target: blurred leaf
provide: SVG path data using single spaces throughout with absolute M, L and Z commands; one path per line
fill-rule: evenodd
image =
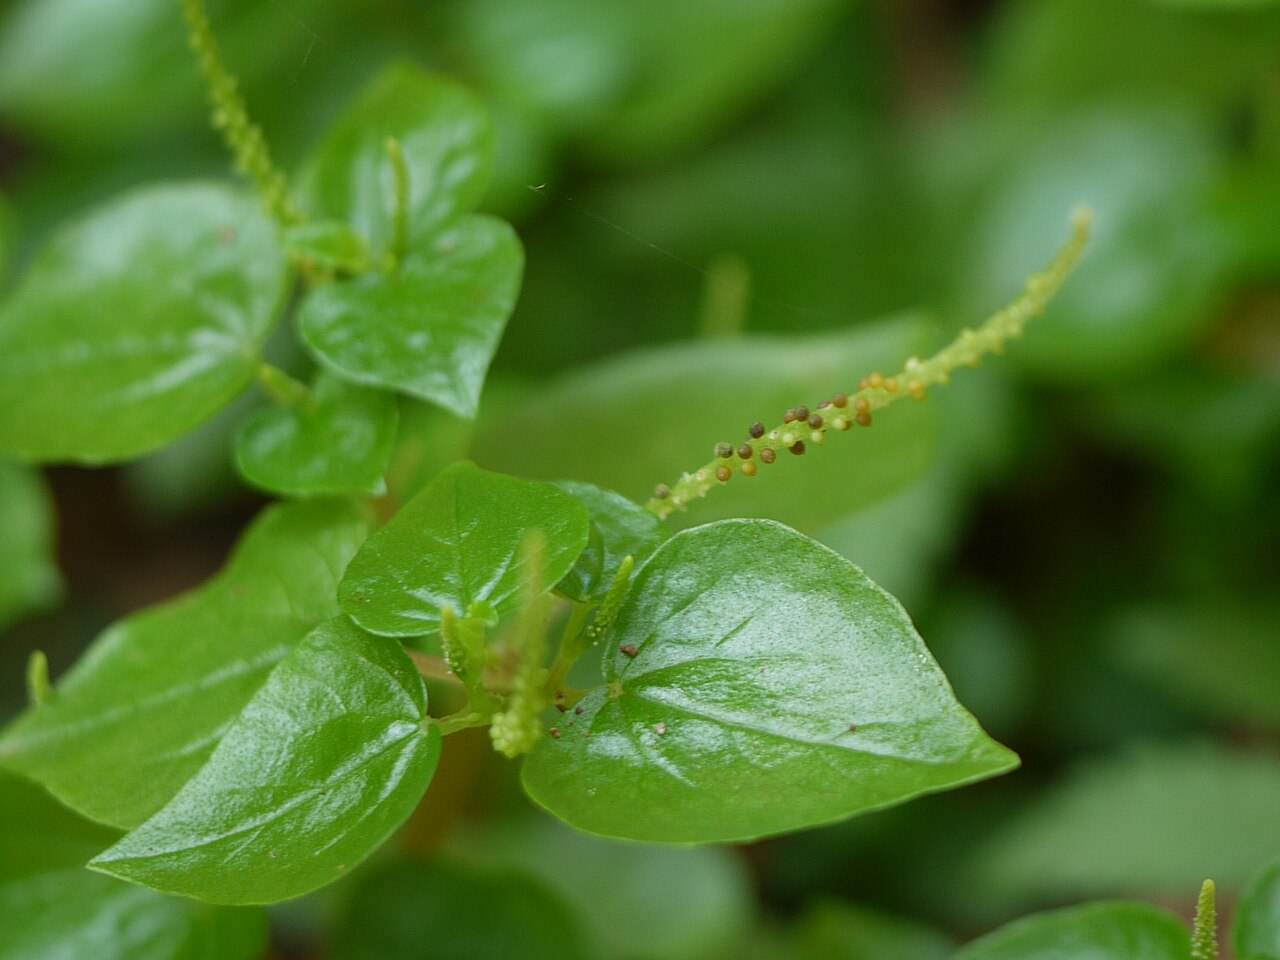
M 0 931 L 0 960 L 229 960 L 250 960 L 260 955 L 267 945 L 267 919 L 261 910 L 213 909 L 162 895 L 86 870 L 82 864 L 119 836 L 114 831 L 91 824 L 59 806 L 39 788 L 8 776 L 0 776 L 0 821 L 7 825 L 0 833 Z
M 364 628 L 383 635 L 413 637 L 438 631 L 444 607 L 451 607 L 459 617 L 503 616 L 518 606 L 524 582 L 519 548 L 530 530 L 538 529 L 547 536 L 543 573 L 550 586 L 569 572 L 587 542 L 590 520 L 586 509 L 576 499 L 550 485 L 482 471 L 471 463 L 460 463 L 444 471 L 369 539 L 355 556 L 338 590 L 342 609 Z
M 90 863 L 93 868 L 160 890 L 216 903 L 251 904 L 291 899 L 336 880 L 384 842 L 418 805 L 430 782 L 440 754 L 440 728 L 427 724 L 427 693 L 422 679 L 399 642 L 366 634 L 342 616 L 318 626 L 283 659 L 227 729 L 203 768 L 161 809 Z
M 365 239 L 345 222 L 337 220 L 306 221 L 285 230 L 284 239 L 289 252 L 309 267 L 329 271 L 358 273 L 368 269 L 371 263 L 371 257 Z
M 1240 884 L 1280 847 L 1280 820 L 1275 817 L 1276 796 L 1280 796 L 1280 759 L 1265 753 L 1237 751 L 1205 744 L 1152 746 L 1081 764 L 989 839 L 958 883 L 989 891 L 1012 906 L 1052 898 L 1078 898 L 1113 892 L 1190 895 L 1205 877 L 1213 877 L 1223 888 Z
M 986 49 L 989 54 L 987 85 L 1002 110 L 1010 107 L 1049 116 L 1063 108 L 1121 93 L 1134 102 L 1158 102 L 1174 99 L 1205 107 L 1224 106 L 1272 70 L 1280 34 L 1280 16 L 1263 8 L 1275 5 L 1264 0 L 1027 0 L 1002 5 L 1003 17 Z
M 257 487 L 286 496 L 309 496 L 354 493 L 382 494 L 387 489 L 383 476 L 389 461 L 396 433 L 398 411 L 395 398 L 386 392 L 350 386 L 335 378 L 321 374 L 313 385 L 311 397 L 291 406 L 271 406 L 258 411 L 242 427 L 236 441 L 236 461 L 242 475 Z
M 1176 918 L 1151 906 L 1137 903 L 1105 902 L 1038 914 L 1014 922 L 970 944 L 955 955 L 955 960 L 1092 960 L 1184 960 L 1192 953 L 1189 932 Z
M 744 840 L 815 826 L 999 774 L 1017 766 L 1017 756 L 989 739 L 959 704 L 899 604 L 841 557 L 776 522 L 743 520 L 715 523 L 685 531 L 663 544 L 637 576 L 604 647 L 604 685 L 596 688 L 558 725 L 562 735 L 543 739 L 524 763 L 521 780 L 532 799 L 577 828 L 607 836 L 653 842 L 698 843 Z
M 209 184 L 155 186 L 126 195 L 62 229 L 42 251 L 0 313 L 0 448 L 26 459 L 99 463 L 126 459 L 173 441 L 209 418 L 245 388 L 256 370 L 259 352 L 276 319 L 285 289 L 286 270 L 275 227 L 263 215 L 259 203 L 225 187 Z
M 493 153 L 493 134 L 483 103 L 452 80 L 428 73 L 411 63 L 397 63 L 381 72 L 341 118 L 302 172 L 300 192 L 303 204 L 314 215 L 347 222 L 381 252 L 391 244 L 394 232 L 395 176 L 387 145 L 388 137 L 398 140 L 408 168 L 410 193 L 409 224 L 415 246 L 435 236 L 442 227 L 479 204 L 489 183 Z
M 569 478 L 587 481 L 639 501 L 651 495 L 654 482 L 669 480 L 710 460 L 717 440 L 746 439 L 749 424 L 757 419 L 776 424 L 785 409 L 851 388 L 870 370 L 898 366 L 917 346 L 921 327 L 906 319 L 806 339 L 753 337 L 652 347 L 615 357 L 562 377 L 518 405 L 486 416 L 471 450 L 477 461 L 489 467 L 549 479 Z M 933 449 L 934 411 L 926 404 L 900 404 L 880 415 L 871 429 L 839 434 L 801 458 L 785 456 L 775 466 L 762 466 L 756 478 L 739 478 L 672 518 L 678 526 L 722 517 L 765 516 L 810 531 L 857 512 L 913 479 L 928 465 Z
M 345 907 L 343 921 L 336 934 L 336 960 L 502 960 L 586 960 L 578 919 L 551 889 L 528 877 L 515 873 L 483 871 L 449 862 L 434 861 L 423 863 L 398 863 L 363 877 Z
M 923 924 L 896 917 L 854 904 L 824 902 L 811 909 L 801 922 L 794 935 L 797 960 L 948 960 L 953 954 L 953 946 L 946 936 Z
M 254 695 L 273 666 L 316 625 L 338 613 L 335 595 L 342 570 L 366 535 L 366 524 L 351 506 L 336 502 L 310 502 L 270 508 L 246 531 L 223 571 L 197 590 L 124 619 L 103 632 L 73 669 L 57 683 L 52 699 L 22 715 L 0 735 L 0 764 L 37 780 L 68 805 L 92 819 L 132 828 L 160 808 L 203 764 L 231 722 Z
M 1152 688 L 1199 709 L 1224 722 L 1247 722 L 1280 727 L 1280 605 L 1205 597 L 1183 602 L 1139 606 L 1118 615 L 1111 631 L 1118 659 L 1149 681 Z
M 732 850 L 710 847 L 666 847 L 626 843 L 595 837 L 568 828 L 549 818 L 541 816 L 508 823 L 485 823 L 482 829 L 460 835 L 452 845 L 456 854 L 486 865 L 523 871 L 542 880 L 574 907 L 592 941 L 590 955 L 621 960 L 643 957 L 655 960 L 714 960 L 732 955 L 734 938 L 747 925 L 752 907 L 748 876 L 740 858 Z
M 1238 960 L 1280 960 L 1280 862 L 1263 870 L 1241 894 L 1233 935 L 1234 950 Z
M 51 497 L 39 472 L 23 465 L 0 460 L 0 630 L 27 613 L 47 607 L 62 594 L 62 581 L 55 562 L 55 524 Z
M 440 405 L 462 417 L 474 417 L 487 371 L 519 291 L 524 256 L 517 236 L 505 222 L 483 215 L 466 215 L 409 253 L 391 273 L 374 273 L 317 287 L 304 300 L 298 316 L 303 338 L 318 360 L 345 380 L 380 388 L 397 390 Z
M 625 557 L 632 556 L 637 570 L 671 534 L 662 521 L 643 507 L 611 491 L 576 481 L 561 481 L 555 485 L 587 506 L 592 522 L 591 534 L 588 544 L 569 573 L 556 587 L 561 593 L 573 600 L 584 601 L 594 598 L 608 591 Z
M 1211 216 L 1210 190 L 1221 169 L 1217 148 L 1203 124 L 1186 115 L 1152 108 L 1142 111 L 1111 106 L 1076 115 L 1059 115 L 1025 128 L 1009 128 L 1010 150 L 984 170 L 986 201 L 966 246 L 974 252 L 964 269 L 965 304 L 981 306 L 1006 298 L 1058 242 L 1062 212 L 1084 201 L 1096 210 L 1096 229 L 1084 262 L 1017 350 L 1018 359 L 1040 375 L 1069 380 L 1118 379 L 1163 359 L 1180 349 L 1213 319 L 1213 309 L 1223 293 L 1230 253 L 1224 224 Z
M 16 0 L 0 23 L 0 112 L 46 137 L 77 143 L 118 143 L 204 113 L 203 93 L 179 4 L 166 0 Z M 214 27 L 228 63 L 239 77 L 250 82 L 250 103 L 254 104 L 284 63 L 284 80 L 308 54 L 307 46 L 342 5 L 331 0 L 289 0 L 288 6 L 247 0 L 223 0 L 215 11 Z
M 585 147 L 615 162 L 632 164 L 670 156 L 706 138 L 784 76 L 821 39 L 844 4 L 839 0 L 757 0 L 748 4 L 709 0 L 653 0 L 641 7 L 576 0 L 472 0 L 455 8 L 445 23 L 458 44 L 495 94 L 585 136 Z

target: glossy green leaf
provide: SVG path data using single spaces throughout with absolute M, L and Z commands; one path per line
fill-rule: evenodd
M 1280 862 L 1268 867 L 1255 877 L 1241 894 L 1233 934 L 1234 949 L 1238 960 L 1280 960 Z
M 1038 914 L 1014 922 L 970 944 L 955 955 L 955 960 L 1186 960 L 1191 951 L 1191 941 L 1186 927 L 1172 915 L 1145 904 L 1118 902 L 1103 902 Z
M 637 576 L 604 648 L 605 685 L 588 693 L 576 711 L 559 722 L 560 738 L 544 738 L 523 765 L 523 784 L 533 799 L 575 827 L 595 833 L 637 840 L 680 843 L 746 840 L 822 824 L 998 774 L 1017 766 L 1016 756 L 990 739 L 959 703 L 899 604 L 851 564 L 818 544 L 777 523 L 745 520 L 717 522 L 681 533 L 663 545 Z
M 1274 814 L 1280 793 L 1280 758 L 1268 753 L 1235 750 L 1194 742 L 1135 748 L 1114 756 L 1081 763 L 1002 826 L 974 852 L 957 884 L 983 890 L 1012 909 L 1049 899 L 1082 898 L 1123 892 L 1189 896 L 1209 876 L 1225 889 L 1242 883 L 1280 848 L 1280 821 Z
M 157 813 L 91 862 L 94 868 L 158 890 L 217 903 L 242 904 L 274 902 L 295 897 L 336 880 L 384 842 L 417 806 L 433 775 L 440 754 L 440 729 L 423 723 L 427 715 L 426 688 L 400 643 L 364 633 L 343 617 L 321 624 L 284 658 L 227 731 L 203 768 Z
M 312 395 L 290 406 L 273 406 L 258 411 L 243 426 L 236 440 L 236 461 L 241 474 L 254 485 L 272 492 L 294 496 L 354 493 L 382 494 L 387 489 L 383 478 L 395 441 L 398 411 L 395 397 L 385 392 L 352 386 L 322 374 L 313 386 Z
M 346 905 L 336 936 L 336 960 L 542 960 L 587 960 L 578 918 L 554 892 L 532 878 L 517 873 L 486 871 L 449 862 L 397 863 L 365 877 Z
M 570 569 L 587 544 L 590 520 L 585 506 L 552 485 L 492 473 L 463 462 L 442 472 L 365 543 L 353 560 L 338 590 L 341 608 L 368 631 L 391 636 L 415 636 L 438 631 L 443 607 L 450 606 L 461 616 L 482 608 L 500 616 L 516 609 L 524 583 L 519 556 L 520 545 L 531 529 L 541 530 L 547 539 L 543 570 L 548 583 L 558 582 Z
M 511 822 L 485 823 L 482 828 L 463 832 L 452 838 L 450 849 L 455 855 L 494 869 L 517 870 L 536 877 L 560 893 L 580 918 L 588 935 L 591 957 L 626 959 L 647 957 L 663 960 L 711 960 L 731 956 L 732 942 L 750 922 L 754 906 L 745 863 L 731 850 L 714 847 L 665 847 L 613 841 L 572 830 L 553 819 L 539 815 Z
M 82 864 L 117 838 L 117 832 L 90 823 L 68 812 L 35 786 L 8 776 L 0 777 L 0 845 L 0 960 L 251 960 L 263 953 L 267 939 L 266 915 L 260 910 L 209 908 L 172 898 L 86 870 Z
M 39 254 L 10 300 L 0 310 L 0 450 L 25 459 L 98 463 L 127 459 L 176 439 L 213 415 L 248 385 L 258 365 L 258 352 L 275 320 L 285 288 L 286 268 L 276 229 L 265 217 L 258 201 L 221 185 L 188 184 L 150 187 L 119 198 L 58 232 Z
M 231 722 L 254 695 L 274 665 L 317 624 L 338 614 L 335 591 L 344 567 L 366 535 L 366 523 L 352 506 L 335 502 L 312 502 L 269 508 L 247 531 L 224 570 L 200 589 L 120 621 L 101 634 L 76 666 L 56 685 L 52 700 L 25 713 L 0 736 L 0 765 L 36 779 L 67 804 L 90 818 L 122 827 L 136 826 L 161 807 L 203 764 Z
M 54 533 L 53 504 L 39 472 L 22 465 L 0 460 L 0 630 L 26 613 L 45 607 L 60 595 L 62 588 L 61 578 L 54 561 Z
M 799 403 L 814 405 L 838 391 L 848 391 L 873 369 L 897 369 L 906 357 L 921 350 L 922 325 L 912 318 L 810 338 L 745 337 L 731 341 L 700 341 L 638 350 L 568 374 L 508 409 L 499 409 L 484 419 L 472 448 L 475 459 L 485 467 L 555 480 L 569 475 L 644 502 L 657 482 L 667 482 L 710 461 L 718 440 L 745 441 L 751 421 L 780 422 L 784 410 Z M 836 434 L 801 458 L 783 454 L 773 466 L 761 466 L 756 478 L 739 477 L 671 519 L 677 526 L 733 516 L 765 516 L 810 532 L 852 514 L 901 487 L 929 466 L 934 450 L 935 412 L 929 404 L 899 404 L 877 416 L 873 428 Z
M 506 223 L 486 216 L 467 215 L 410 253 L 393 272 L 369 274 L 352 280 L 325 285 L 310 293 L 299 312 L 302 335 L 317 358 L 339 376 L 354 382 L 398 391 L 436 403 L 464 417 L 474 417 L 486 373 L 518 294 L 524 257 L 515 233 Z
M 560 593 L 574 600 L 585 601 L 608 591 L 624 558 L 632 556 L 637 568 L 671 535 L 671 531 L 645 508 L 611 491 L 577 481 L 560 481 L 555 485 L 587 506 L 592 522 L 590 540 L 572 569 L 557 586 Z
M 394 234 L 394 175 L 386 140 L 393 136 L 401 145 L 410 178 L 410 236 L 420 241 L 433 235 L 445 224 L 479 204 L 489 183 L 493 160 L 493 131 L 483 103 L 452 81 L 426 72 L 411 63 L 399 63 L 383 71 L 337 124 L 304 171 L 301 190 L 304 204 L 316 215 L 346 221 L 378 248 L 387 248 Z

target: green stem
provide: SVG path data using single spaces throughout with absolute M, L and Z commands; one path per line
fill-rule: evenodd
M 985 354 L 1002 353 L 1006 342 L 1021 336 L 1026 323 L 1042 312 L 1076 267 L 1089 240 L 1093 218 L 1089 209 L 1079 208 L 1073 216 L 1071 235 L 1047 269 L 1029 278 L 1023 294 L 976 329 L 964 329 L 953 342 L 928 359 L 909 358 L 900 373 L 887 377 L 875 372 L 864 379 L 855 393 L 837 395 L 811 412 L 806 408 L 788 411 L 782 423 L 770 431 L 761 424 L 753 425 L 750 441 L 738 447 L 728 443 L 717 444 L 717 458 L 670 485 L 661 484 L 645 507 L 663 520 L 738 474 L 750 477 L 784 451 L 803 453 L 806 443 L 822 445 L 831 429 L 840 432 L 857 425 L 870 426 L 872 411 L 881 409 L 906 396 L 919 400 L 926 397 L 929 386 L 949 383 L 951 373 L 959 368 L 978 366 Z
M 554 694 L 561 689 L 566 678 L 573 665 L 585 650 L 586 645 L 582 642 L 591 614 L 596 605 L 586 602 L 574 604 L 564 630 L 556 657 L 549 669 L 545 689 L 548 695 Z
M 277 404 L 288 407 L 308 406 L 314 404 L 314 398 L 308 387 L 271 363 L 264 361 L 259 366 L 257 373 L 258 383 L 266 394 Z
M 301 223 L 303 218 L 290 197 L 285 176 L 273 164 L 265 138 L 260 128 L 250 120 L 246 106 L 238 91 L 238 82 L 225 67 L 203 0 L 181 0 L 188 26 L 190 45 L 196 54 L 208 88 L 213 109 L 212 126 L 221 131 L 238 170 L 252 178 L 271 215 L 286 227 Z
M 29 700 L 32 706 L 38 706 L 48 702 L 52 695 L 52 689 L 49 678 L 47 657 L 42 650 L 36 650 L 31 653 L 28 662 L 26 676 Z

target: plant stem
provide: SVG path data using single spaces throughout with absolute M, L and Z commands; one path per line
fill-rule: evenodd
M 258 383 L 266 394 L 277 404 L 288 407 L 306 406 L 314 403 L 314 398 L 308 387 L 271 363 L 265 361 L 260 364 L 257 374 Z
M 807 408 L 797 408 L 808 416 L 797 417 L 795 409 L 787 413 L 782 424 L 771 430 L 752 431 L 749 457 L 742 457 L 730 443 L 719 444 L 723 454 L 669 486 L 660 484 L 645 507 L 663 520 L 738 473 L 751 477 L 758 470 L 757 463 L 768 464 L 782 451 L 804 452 L 806 441 L 821 445 L 830 430 L 842 431 L 871 424 L 871 412 L 886 407 L 904 396 L 924 400 L 929 386 L 949 383 L 951 373 L 962 366 L 977 367 L 986 353 L 1001 354 L 1007 341 L 1020 337 L 1027 322 L 1042 312 L 1076 267 L 1089 240 L 1093 217 L 1091 211 L 1082 207 L 1073 214 L 1072 234 L 1049 266 L 1028 279 L 1023 294 L 976 329 L 964 329 L 954 341 L 925 361 L 911 356 L 898 374 L 887 377 L 875 372 L 864 378 L 857 391 L 824 402 L 810 415 Z
M 393 269 L 401 263 L 408 249 L 410 209 L 410 172 L 399 141 L 394 137 L 388 137 L 385 144 L 392 163 L 395 184 L 394 203 L 394 220 L 393 239 L 391 253 Z

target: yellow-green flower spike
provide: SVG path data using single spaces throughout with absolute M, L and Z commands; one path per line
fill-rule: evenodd
M 52 697 L 52 689 L 49 678 L 47 657 L 42 651 L 36 650 L 29 656 L 26 675 L 27 686 L 29 701 L 32 706 L 38 706 L 47 702 Z
M 213 109 L 212 124 L 222 135 L 233 156 L 237 170 L 251 177 L 272 216 L 284 226 L 292 226 L 301 222 L 303 218 L 291 200 L 284 176 L 272 163 L 268 146 L 260 128 L 250 120 L 245 104 L 238 90 L 238 83 L 225 66 L 203 0 L 181 0 L 189 31 L 189 41 L 198 58 L 200 68 L 207 84 Z
M 748 428 L 759 462 L 770 465 L 782 449 L 804 454 L 806 441 L 820 446 L 832 429 L 840 433 L 854 425 L 871 427 L 873 410 L 881 409 L 904 397 L 925 400 L 930 386 L 948 384 L 952 372 L 962 367 L 977 367 L 986 354 L 1000 354 L 1008 341 L 1020 337 L 1027 322 L 1041 314 L 1072 273 L 1089 242 L 1094 214 L 1083 206 L 1073 213 L 1071 235 L 1046 269 L 1028 278 L 1022 295 L 974 329 L 965 329 L 948 345 L 928 359 L 909 358 L 900 372 L 888 377 L 876 371 L 862 380 L 856 393 L 836 395 L 813 412 L 803 406 L 787 410 L 780 425 L 768 432 L 758 420 Z M 746 473 L 743 461 L 719 458 L 673 483 L 660 485 L 645 507 L 663 520 L 729 480 L 735 471 Z M 733 450 L 733 446 L 724 441 L 716 448 Z M 846 408 L 853 409 L 852 417 L 842 414 Z
M 1213 880 L 1205 880 L 1199 895 L 1193 929 L 1191 960 L 1218 960 L 1216 900 L 1216 888 Z
M 393 269 L 403 260 L 408 248 L 410 209 L 410 172 L 400 142 L 394 137 L 388 137 L 385 144 L 392 166 L 395 186 L 394 201 L 394 235 L 391 253 Z
M 514 758 L 531 751 L 543 734 L 541 713 L 548 705 L 544 689 L 547 673 L 544 663 L 547 653 L 547 633 L 550 616 L 550 597 L 546 594 L 545 575 L 545 539 L 540 531 L 532 530 L 521 544 L 521 567 L 526 571 L 523 602 L 511 635 L 511 647 L 517 658 L 504 708 L 492 717 L 490 733 L 495 749 L 506 756 Z

